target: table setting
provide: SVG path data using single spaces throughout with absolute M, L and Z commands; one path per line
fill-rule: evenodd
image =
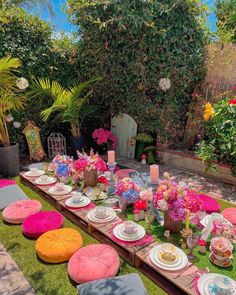
M 36 185 L 42 186 L 46 186 L 55 184 L 57 181 L 58 180 L 54 177 L 51 177 L 47 175 L 44 174 L 42 175 L 34 181 Z
M 53 195 L 59 196 L 69 194 L 72 190 L 73 189 L 72 186 L 68 185 L 66 185 L 63 183 L 57 183 L 47 191 L 49 192 L 49 193 Z
M 28 171 L 25 172 L 25 176 L 28 177 L 38 177 L 44 175 L 46 172 L 43 170 L 41 170 L 35 167 L 32 168 Z
M 116 215 L 115 211 L 111 208 L 107 208 L 102 206 L 98 206 L 88 212 L 87 217 L 88 220 L 95 223 L 106 223 L 114 221 L 116 219 Z

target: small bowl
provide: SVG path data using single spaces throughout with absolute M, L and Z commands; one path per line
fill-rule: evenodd
M 222 295 L 227 295 L 232 294 L 233 289 L 233 285 L 231 280 L 227 277 L 216 275 L 213 282 L 215 289 L 216 287 L 216 292 L 214 293 Z
M 41 182 L 47 182 L 49 179 L 50 178 L 46 175 L 41 175 L 39 178 Z
M 73 192 L 72 195 L 71 199 L 73 203 L 77 203 L 81 202 L 82 196 L 83 195 L 79 192 Z
M 105 219 L 108 215 L 108 211 L 106 207 L 101 206 L 97 206 L 95 209 L 95 214 L 94 212 L 95 217 L 101 219 Z
M 137 224 L 132 221 L 126 221 L 124 224 L 124 232 L 129 235 L 133 235 L 137 233 L 138 228 Z
M 104 201 L 103 200 L 104 206 L 112 208 L 118 207 L 119 205 L 119 198 L 115 196 L 111 197 L 106 198 Z
M 37 173 L 38 169 L 35 167 L 31 167 L 33 168 L 30 168 L 31 173 L 33 174 Z

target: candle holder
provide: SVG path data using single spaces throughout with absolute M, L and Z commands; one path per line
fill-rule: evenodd
M 116 166 L 116 162 L 112 163 L 109 163 L 108 161 L 107 165 L 109 169 L 110 173 L 110 184 L 108 188 L 108 195 L 114 195 L 115 191 L 115 185 L 114 174 L 114 170 Z
M 181 237 L 180 241 L 181 247 L 182 249 L 186 249 L 187 247 L 187 238 L 192 236 L 193 235 L 193 231 L 190 229 L 186 230 L 185 228 L 180 231 L 181 235 Z

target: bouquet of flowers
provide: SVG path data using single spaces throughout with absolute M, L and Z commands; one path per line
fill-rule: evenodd
M 48 170 L 53 172 L 55 176 L 60 177 L 66 177 L 70 175 L 72 170 L 73 159 L 70 157 L 66 155 L 59 155 L 59 154 L 55 156 L 49 165 Z
M 104 128 L 98 128 L 100 129 L 96 129 L 92 134 L 92 137 L 96 142 L 99 145 L 104 145 L 108 148 L 110 148 L 115 149 L 115 148 L 117 144 L 117 138 L 111 131 L 103 129 Z
M 89 155 L 88 155 L 85 153 L 78 153 L 78 160 L 74 161 L 73 165 L 73 169 L 77 172 L 82 172 L 85 170 L 89 171 L 94 170 L 96 170 L 100 172 L 103 172 L 108 169 L 107 168 L 105 161 L 96 153 L 95 155 L 92 149 Z
M 127 202 L 128 203 L 132 203 L 136 200 L 138 199 L 138 193 L 139 189 L 138 187 L 132 179 L 128 178 L 124 178 L 116 183 L 116 192 L 115 190 L 116 195 L 123 197 Z

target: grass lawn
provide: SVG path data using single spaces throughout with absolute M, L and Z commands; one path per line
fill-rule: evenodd
M 76 289 L 72 284 L 67 274 L 67 263 L 55 264 L 47 264 L 37 260 L 35 249 L 35 240 L 30 240 L 24 237 L 22 234 L 20 225 L 6 225 L 0 217 L 0 241 L 3 243 L 7 250 L 12 256 L 36 292 L 36 294 L 45 295 L 74 295 L 78 293 Z M 121 260 L 120 274 L 125 274 L 133 272 L 139 273 L 144 284 L 148 291 L 148 294 L 152 295 L 156 294 L 161 295 L 167 294 L 145 276 L 140 273 L 123 260 Z M 36 193 L 26 186 L 20 183 L 18 177 L 16 181 L 24 192 L 32 199 L 36 199 L 40 201 L 44 210 L 56 210 Z M 98 242 L 71 222 L 66 218 L 64 218 L 64 227 L 70 227 L 79 230 L 83 238 L 84 244 L 85 245 Z
M 49 295 L 70 295 L 77 294 L 76 290 L 69 279 L 67 273 L 67 263 L 57 264 L 45 264 L 37 259 L 35 252 L 35 241 L 24 237 L 21 232 L 21 226 L 9 225 L 4 224 L 1 218 L 0 223 L 0 240 L 15 260 L 33 287 L 36 291 L 36 294 Z M 199 268 L 209 267 L 210 271 L 213 272 L 224 274 L 236 280 L 236 272 L 231 270 L 236 269 L 236 262 L 235 259 L 231 268 L 224 269 L 217 267 L 211 264 L 208 258 L 210 252 L 208 250 L 206 255 L 200 255 L 195 249 L 195 253 L 200 260 L 196 263 Z M 126 274 L 132 272 L 138 272 L 147 290 L 149 295 L 156 294 L 160 295 L 167 294 L 145 276 L 140 273 L 123 260 L 121 260 L 120 274 Z M 40 201 L 43 207 L 43 210 L 56 210 L 36 193 L 26 186 L 20 183 L 18 177 L 16 181 L 26 194 L 32 199 L 36 199 Z M 64 227 L 69 227 L 79 230 L 83 238 L 84 244 L 85 245 L 98 242 L 82 230 L 72 223 L 66 218 L 64 218 Z M 154 223 L 152 227 L 152 231 L 157 240 L 163 241 L 163 228 Z M 229 207 L 236 207 L 222 200 L 219 200 L 222 209 Z M 177 244 L 178 239 L 177 235 L 173 236 L 173 240 L 172 242 Z M 132 219 L 132 211 L 128 209 L 128 219 Z M 146 227 L 144 220 L 139 223 Z

